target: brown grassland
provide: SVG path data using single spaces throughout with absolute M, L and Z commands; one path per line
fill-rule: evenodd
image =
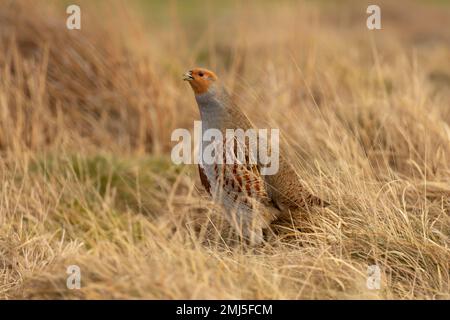
M 81 1 L 82 30 L 66 30 L 66 1 L 0 0 L 0 299 L 140 298 L 159 299 L 450 299 L 450 4 L 444 1 L 378 1 L 382 9 L 382 30 L 370 31 L 366 28 L 366 1 L 166 1 Z M 201 187 L 195 165 L 175 166 L 170 159 L 172 129 L 181 128 L 191 129 L 199 114 L 190 88 L 180 79 L 183 72 L 196 65 L 215 70 L 243 109 L 259 127 L 280 128 L 289 157 L 307 187 L 331 203 L 330 207 L 305 213 L 308 217 L 275 222 L 265 244 L 254 249 L 241 242 Z M 66 267 L 78 264 L 82 274 L 80 291 L 66 288 Z M 379 265 L 382 274 L 380 290 L 369 290 L 366 285 L 368 265 Z

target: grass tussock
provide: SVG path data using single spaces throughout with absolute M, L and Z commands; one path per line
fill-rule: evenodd
M 140 3 L 82 1 L 82 31 L 70 31 L 65 28 L 65 9 L 59 1 L 1 1 L 0 22 L 0 297 L 8 299 L 27 298 L 82 298 L 313 299 L 317 298 L 450 299 L 450 47 L 450 32 L 445 23 L 450 16 L 449 5 L 404 4 L 382 3 L 383 31 L 368 31 L 365 27 L 365 2 L 348 1 L 341 7 L 325 2 L 209 2 L 206 6 L 196 2 Z M 307 213 L 308 219 L 299 217 L 275 223 L 265 245 L 249 249 L 222 218 L 221 209 L 215 206 L 201 189 L 195 166 L 174 166 L 170 159 L 170 134 L 174 128 L 191 128 L 198 115 L 192 94 L 180 78 L 181 73 L 197 64 L 216 70 L 238 102 L 259 126 L 280 128 L 289 157 L 308 187 L 333 204 L 328 208 Z M 66 267 L 77 264 L 82 271 L 81 290 L 68 290 Z M 379 265 L 382 274 L 380 290 L 370 290 L 366 285 L 368 265 Z

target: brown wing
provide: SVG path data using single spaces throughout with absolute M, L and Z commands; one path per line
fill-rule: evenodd
M 279 171 L 274 175 L 265 175 L 261 176 L 264 180 L 266 184 L 267 192 L 269 196 L 277 207 L 282 210 L 288 208 L 292 209 L 309 207 L 310 206 L 325 206 L 329 205 L 328 203 L 310 193 L 302 184 L 297 174 L 286 158 L 283 157 L 283 151 L 280 147 Z M 230 111 L 234 123 L 239 123 L 239 125 L 235 125 L 236 128 L 240 128 L 246 130 L 253 127 L 246 115 L 236 106 L 232 104 Z
M 280 155 L 279 171 L 273 175 L 267 175 L 263 176 L 266 183 L 269 195 L 277 206 L 281 209 L 288 208 L 292 209 L 299 208 L 307 208 L 313 206 L 326 206 L 328 203 L 310 193 L 302 184 L 297 174 L 291 165 Z

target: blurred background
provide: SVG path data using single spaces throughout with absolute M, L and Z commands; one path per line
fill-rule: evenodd
M 182 1 L 81 1 L 82 30 L 65 29 L 66 9 L 71 1 L 4 1 L 1 14 L 2 65 L 9 63 L 13 68 L 23 58 L 30 62 L 22 69 L 22 82 L 32 73 L 35 85 L 28 89 L 36 101 L 19 100 L 14 109 L 28 115 L 12 128 L 8 128 L 7 118 L 2 119 L 1 149 L 57 145 L 74 142 L 77 147 L 92 145 L 113 149 L 161 152 L 170 147 L 167 137 L 174 127 L 191 127 L 193 119 L 198 117 L 189 89 L 180 80 L 180 74 L 194 66 L 203 66 L 216 71 L 236 97 L 245 100 L 245 107 L 253 110 L 263 103 L 266 118 L 284 117 L 283 105 L 296 108 L 333 103 L 333 95 L 338 91 L 341 102 L 354 103 L 355 85 L 375 95 L 398 90 L 407 79 L 397 79 L 414 72 L 419 68 L 433 93 L 447 94 L 449 81 L 448 47 L 450 38 L 448 1 L 381 1 L 382 30 L 368 30 L 366 26 L 368 1 Z M 10 100 L 11 92 L 3 91 L 6 99 Z M 8 110 L 2 117 L 13 116 Z

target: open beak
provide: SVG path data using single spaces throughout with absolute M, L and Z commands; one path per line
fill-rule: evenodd
M 193 79 L 191 71 L 186 72 L 183 76 L 183 80 L 186 81 L 192 81 Z

